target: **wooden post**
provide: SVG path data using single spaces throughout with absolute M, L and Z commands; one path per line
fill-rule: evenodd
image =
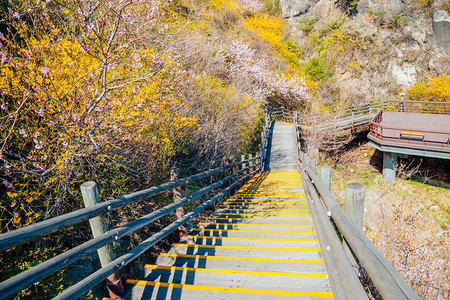
M 232 156 L 228 156 L 230 157 L 226 158 L 225 164 L 227 165 L 232 164 L 233 161 L 233 157 Z M 233 170 L 235 169 L 231 168 L 229 170 L 228 168 L 227 175 L 229 175 L 233 174 Z
M 354 222 L 357 228 L 361 229 L 363 222 L 364 206 L 365 192 L 365 188 L 362 184 L 358 183 L 350 183 L 346 185 L 345 192 L 345 205 L 344 209 L 349 216 Z
M 304 162 L 305 166 L 309 167 L 310 163 L 309 161 L 310 159 L 308 154 L 306 153 L 304 153 L 303 159 L 304 157 Z
M 210 175 L 210 184 L 213 184 L 216 180 L 216 179 L 215 175 Z M 214 161 L 210 161 L 209 164 L 209 170 L 212 170 L 214 167 L 215 162 Z M 226 160 L 224 160 L 224 164 L 226 164 Z M 175 199 L 174 200 L 175 202 Z
M 253 154 L 250 153 L 249 155 L 249 159 L 252 159 L 253 158 Z M 254 163 L 252 160 L 250 163 L 249 161 L 249 166 L 253 166 L 254 164 Z M 251 173 L 253 169 L 252 167 L 249 171 L 249 173 Z
M 316 159 L 314 158 L 310 158 L 309 163 L 309 168 L 316 174 L 317 174 L 316 167 Z
M 350 183 L 346 185 L 345 192 L 345 204 L 344 209 L 350 218 L 355 224 L 357 229 L 362 229 L 364 210 L 365 187 L 359 183 Z M 359 263 L 355 255 L 349 246 L 347 242 L 344 243 L 344 248 L 357 274 L 359 273 Z
M 181 185 L 177 187 L 173 188 L 173 201 L 176 202 L 180 201 L 182 198 L 182 192 Z M 178 167 L 173 167 L 170 172 L 170 180 L 173 181 L 179 179 L 179 175 L 180 171 Z M 185 239 L 187 235 L 187 229 L 183 226 L 178 227 L 180 240 Z M 183 208 L 185 207 L 181 206 L 176 209 L 176 213 L 177 219 L 179 219 L 183 217 L 185 213 Z
M 85 207 L 90 207 L 100 203 L 100 199 L 99 197 L 96 183 L 92 181 L 83 183 L 80 187 Z M 108 276 L 106 280 L 107 287 L 109 294 L 112 299 L 119 299 L 123 297 L 124 293 L 123 286 L 120 277 L 117 272 L 115 272 Z M 89 220 L 90 225 L 94 238 L 102 235 L 107 231 L 106 221 L 103 216 L 99 216 L 93 218 Z M 104 267 L 111 263 L 114 259 L 114 253 L 111 243 L 103 247 L 98 249 L 97 252 L 99 256 L 100 262 L 102 267 Z
M 246 163 L 243 163 L 241 166 L 241 170 L 246 168 Z M 246 159 L 245 155 L 241 155 L 241 161 L 244 161 Z M 245 172 L 241 175 L 243 176 L 246 175 L 247 172 Z
M 232 172 L 235 173 L 238 171 L 239 171 L 239 166 L 235 166 L 235 168 L 234 166 Z
M 327 165 L 321 167 L 321 180 L 322 182 L 327 188 L 329 191 L 331 188 L 331 167 Z
M 352 130 L 354 127 L 354 104 L 352 104 Z

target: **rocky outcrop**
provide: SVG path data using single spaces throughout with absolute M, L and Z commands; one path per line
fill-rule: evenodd
M 446 11 L 440 10 L 436 10 L 433 14 L 433 22 L 432 24 L 434 36 L 434 40 L 435 44 L 438 48 L 443 50 L 450 54 L 450 17 Z
M 396 82 L 399 86 L 404 87 L 402 88 L 408 87 L 416 82 L 417 78 L 417 70 L 415 66 L 413 64 L 406 62 L 399 64 L 395 61 L 394 61 L 390 63 L 388 68 L 390 72 L 392 77 Z
M 280 2 L 281 6 L 282 14 L 284 18 L 294 18 L 299 17 L 308 13 L 310 10 L 319 0 L 281 0 Z
M 324 18 L 328 17 L 333 9 L 334 5 L 332 0 L 280 0 L 283 18 L 296 19 L 300 19 L 305 17 Z

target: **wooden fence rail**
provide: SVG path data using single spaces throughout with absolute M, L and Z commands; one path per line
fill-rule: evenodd
M 337 202 L 329 190 L 322 182 L 313 169 L 308 166 L 309 156 L 301 151 L 302 148 L 298 126 L 294 126 L 296 131 L 295 136 L 297 144 L 297 155 L 303 180 L 314 202 L 322 202 L 319 206 L 326 207 L 328 216 L 332 218 L 340 232 L 357 258 L 360 264 L 364 267 L 373 283 L 384 299 L 420 299 L 417 294 L 388 261 L 383 255 L 354 223 Z M 354 279 L 349 273 L 348 265 L 343 259 L 338 257 L 340 251 L 336 247 L 335 239 L 334 244 L 333 252 L 336 261 L 341 263 L 337 266 L 343 275 L 341 279 L 349 298 L 358 297 L 352 290 L 357 285 Z M 324 224 L 320 227 L 324 228 L 325 234 L 330 238 L 329 242 L 333 248 L 333 241 L 332 232 L 328 232 L 335 229 Z
M 206 177 L 214 178 L 228 170 L 226 177 L 211 184 L 166 206 L 129 223 L 113 229 L 38 265 L 0 283 L 0 300 L 14 295 L 21 290 L 66 267 L 83 257 L 139 229 L 144 227 L 193 200 L 205 195 L 214 190 L 216 194 L 189 213 L 183 216 L 122 256 L 116 259 L 99 270 L 57 296 L 55 299 L 77 299 L 90 289 L 118 270 L 124 267 L 156 243 L 207 207 L 224 196 L 253 175 L 262 170 L 264 164 L 262 159 L 266 156 L 270 123 L 271 121 L 267 120 L 264 127 L 261 144 L 261 155 L 256 157 L 233 163 L 184 178 L 179 179 L 117 198 L 47 220 L 0 235 L 0 251 L 9 249 L 71 226 L 75 225 L 116 209 L 143 199 Z M 216 191 L 221 187 L 225 187 L 222 191 Z M 231 183 L 232 179 L 237 181 Z M 248 167 L 240 168 L 244 165 Z

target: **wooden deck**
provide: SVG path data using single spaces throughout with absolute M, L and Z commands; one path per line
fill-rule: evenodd
M 382 147 L 392 147 L 410 149 L 428 151 L 432 151 L 430 156 L 435 155 L 439 158 L 439 153 L 446 157 L 450 151 L 450 115 L 438 114 L 427 114 L 415 113 L 397 112 L 381 111 L 370 123 L 370 131 L 368 137 L 371 141 Z M 421 156 L 421 152 L 416 154 Z
M 175 243 L 168 253 L 162 253 L 157 260 L 155 265 L 147 265 L 139 280 L 128 280 L 126 299 L 312 299 L 333 298 L 332 293 L 321 251 L 310 212 L 301 183 L 301 177 L 297 170 L 275 171 L 262 173 L 255 177 L 234 196 L 226 200 L 214 214 L 190 233 L 187 243 Z

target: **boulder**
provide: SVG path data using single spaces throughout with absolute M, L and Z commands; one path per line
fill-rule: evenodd
M 394 61 L 389 64 L 388 70 L 389 69 L 392 76 L 393 77 L 397 84 L 404 88 L 408 87 L 414 84 L 417 80 L 417 71 L 416 67 L 412 64 L 408 62 L 405 62 L 401 64 L 398 64 L 398 63 Z
M 436 10 L 433 14 L 433 24 L 434 42 L 436 46 L 440 49 L 445 51 L 446 53 L 450 54 L 450 17 L 446 11 L 440 10 Z
M 326 18 L 331 15 L 331 14 L 333 10 L 334 6 L 331 0 L 320 0 L 319 2 L 312 7 L 311 12 L 316 18 Z
M 284 18 L 291 18 L 300 17 L 303 15 L 307 14 L 315 4 L 319 2 L 319 0 L 281 0 L 280 2 L 281 6 L 282 14 Z

